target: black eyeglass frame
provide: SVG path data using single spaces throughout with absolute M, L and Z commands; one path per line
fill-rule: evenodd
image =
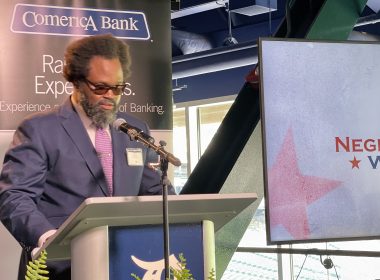
M 112 90 L 113 94 L 116 95 L 120 95 L 125 92 L 125 88 L 127 87 L 127 83 L 111 86 L 104 84 L 96 84 L 87 79 L 83 79 L 83 80 L 87 85 L 88 87 L 94 94 L 99 95 L 104 95 L 110 90 Z

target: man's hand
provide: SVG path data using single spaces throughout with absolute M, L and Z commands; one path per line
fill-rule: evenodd
M 49 238 L 55 234 L 57 230 L 53 229 L 55 230 L 50 230 L 46 232 L 42 235 L 40 237 L 38 241 L 38 247 L 34 248 L 31 253 L 31 256 L 34 258 L 37 253 Z

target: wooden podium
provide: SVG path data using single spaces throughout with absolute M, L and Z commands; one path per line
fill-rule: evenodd
M 48 240 L 40 250 L 46 249 L 49 261 L 71 259 L 72 269 L 72 280 L 109 280 L 132 279 L 131 272 L 144 279 L 159 279 L 163 276 L 164 262 L 162 196 L 134 196 L 127 197 L 88 198 L 78 208 L 62 225 L 53 237 Z M 170 195 L 168 199 L 170 250 L 170 265 L 175 267 L 178 262 L 180 253 L 186 258 L 187 266 L 195 279 L 207 279 L 211 270 L 215 270 L 215 256 L 214 233 L 222 227 L 243 210 L 256 200 L 257 196 L 253 193 L 233 194 Z

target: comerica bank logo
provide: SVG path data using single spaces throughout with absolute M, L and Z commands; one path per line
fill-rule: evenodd
M 75 8 L 52 6 L 21 4 L 16 4 L 14 10 L 11 25 L 12 32 L 21 33 L 27 33 L 53 35 L 70 36 L 76 35 L 81 36 L 101 34 L 106 33 L 110 33 L 119 38 L 142 40 L 148 40 L 150 36 L 149 30 L 146 19 L 145 14 L 141 12 L 131 11 L 120 11 L 82 8 Z

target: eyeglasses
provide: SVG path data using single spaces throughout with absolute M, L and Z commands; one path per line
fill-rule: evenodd
M 97 95 L 104 95 L 110 90 L 112 90 L 115 96 L 116 95 L 120 95 L 124 92 L 127 85 L 126 83 L 112 86 L 110 86 L 103 84 L 95 84 L 92 82 L 86 79 L 84 79 L 84 81 L 92 92 Z

